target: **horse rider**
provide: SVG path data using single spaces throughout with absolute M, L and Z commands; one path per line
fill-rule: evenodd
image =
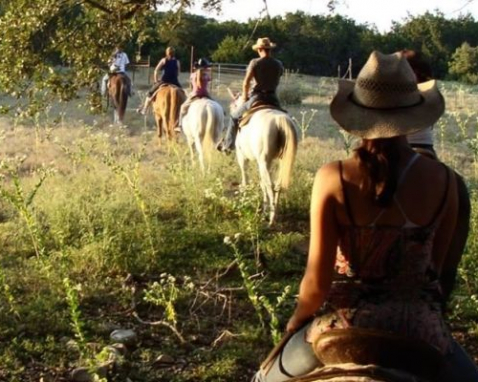
M 201 58 L 196 62 L 194 64 L 194 69 L 190 76 L 190 83 L 192 87 L 192 90 L 185 102 L 181 106 L 180 114 L 179 119 L 179 123 L 175 130 L 179 132 L 181 131 L 183 117 L 187 114 L 189 107 L 194 100 L 205 97 L 210 98 L 208 87 L 211 80 L 210 69 L 211 65 L 209 61 L 205 58 Z
M 180 62 L 175 56 L 175 51 L 173 47 L 167 47 L 166 52 L 166 56 L 161 59 L 157 65 L 154 71 L 154 84 L 149 91 L 144 103 L 140 108 L 138 108 L 137 112 L 143 115 L 145 114 L 155 95 L 157 91 L 162 85 L 169 84 L 174 85 L 181 88 L 178 78 L 180 71 Z M 160 80 L 158 75 L 161 70 L 162 74 Z
M 256 43 L 251 48 L 258 53 L 259 58 L 252 59 L 249 63 L 243 83 L 242 92 L 242 99 L 244 102 L 239 108 L 231 113 L 231 117 L 226 134 L 225 139 L 219 143 L 217 147 L 219 151 L 229 151 L 234 149 L 235 145 L 235 139 L 238 130 L 240 117 L 257 101 L 277 107 L 280 107 L 280 103 L 276 93 L 277 88 L 284 70 L 281 61 L 272 57 L 272 50 L 276 45 L 268 37 L 258 38 Z M 249 93 L 253 78 L 255 82 L 255 84 L 249 97 Z
M 119 73 L 124 74 L 128 81 L 129 89 L 132 94 L 132 87 L 131 80 L 126 73 L 126 67 L 130 62 L 127 54 L 123 50 L 121 45 L 117 45 L 114 50 L 108 61 L 109 72 L 103 77 L 101 89 L 101 93 L 105 96 L 108 86 L 108 81 L 111 76 Z

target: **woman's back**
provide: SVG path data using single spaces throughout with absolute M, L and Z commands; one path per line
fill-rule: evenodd
M 366 226 L 372 223 L 377 216 L 384 211 L 376 225 L 395 226 L 399 227 L 405 222 L 400 206 L 411 221 L 420 226 L 424 226 L 430 224 L 442 202 L 448 186 L 447 182 L 448 172 L 443 164 L 426 158 L 420 157 L 410 166 L 398 187 L 395 194 L 396 199 L 389 208 L 383 209 L 377 205 L 373 199 L 364 188 L 366 177 L 361 169 L 359 159 L 353 158 L 343 161 L 343 169 L 342 174 L 344 191 L 342 195 L 343 208 L 338 209 L 337 214 L 338 223 L 343 225 L 352 224 L 348 215 L 343 195 L 346 194 L 356 226 Z M 405 150 L 398 167 L 398 173 L 401 174 L 416 154 L 411 150 Z
M 450 201 L 451 174 L 444 165 L 419 156 L 405 147 L 399 160 L 397 188 L 389 207 L 384 208 L 378 207 L 363 185 L 366 178 L 357 159 L 353 158 L 336 164 L 335 176 L 339 178 L 335 185 L 338 202 L 336 213 L 338 228 L 339 243 L 335 265 L 336 276 L 327 299 L 329 313 L 321 315 L 312 326 L 312 336 L 335 327 L 352 326 L 381 329 L 424 340 L 434 345 L 444 353 L 450 349 L 451 341 L 441 313 L 441 295 L 439 283 L 439 276 L 443 253 L 434 249 L 439 230 L 443 229 L 443 219 Z

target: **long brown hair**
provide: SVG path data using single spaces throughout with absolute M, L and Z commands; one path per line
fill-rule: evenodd
M 375 139 L 371 140 L 363 139 L 361 146 L 355 149 L 355 154 L 359 159 L 361 169 L 365 175 L 366 181 L 364 185 L 366 190 L 370 195 L 378 206 L 382 207 L 386 207 L 391 205 L 397 187 L 398 177 L 398 165 L 400 157 L 397 141 L 398 138 L 388 138 L 384 139 Z
M 405 49 L 401 51 L 407 60 L 415 74 L 418 82 L 419 83 L 425 82 L 431 80 L 433 76 L 431 67 L 429 63 L 425 58 L 419 51 Z
M 196 74 L 195 79 L 196 85 L 199 89 L 201 86 L 201 81 L 203 74 L 203 70 L 202 68 L 198 68 L 197 70 L 196 68 Z

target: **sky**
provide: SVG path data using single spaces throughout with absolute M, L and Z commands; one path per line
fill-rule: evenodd
M 455 18 L 464 13 L 471 13 L 478 21 L 478 0 L 339 0 L 339 4 L 336 8 L 335 12 L 353 19 L 360 23 L 374 24 L 381 33 L 390 30 L 393 21 L 401 22 L 409 15 L 420 15 L 428 11 L 440 10 L 446 17 Z M 223 0 L 223 12 L 219 15 L 203 12 L 200 7 L 196 7 L 191 10 L 192 13 L 215 18 L 221 21 L 232 20 L 244 22 L 251 18 L 258 18 L 265 7 L 263 0 L 236 0 L 232 3 L 228 0 Z M 307 14 L 328 14 L 327 0 L 267 0 L 268 11 L 271 17 L 282 15 L 288 12 L 302 11 Z

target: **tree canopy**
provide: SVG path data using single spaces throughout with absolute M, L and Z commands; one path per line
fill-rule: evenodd
M 162 20 L 160 34 L 164 34 L 161 39 L 168 39 L 167 32 L 181 24 L 184 11 L 193 2 L 189 0 L 48 0 L 39 1 L 18 0 L 2 0 L 0 4 L 0 32 L 2 39 L 0 46 L 0 86 L 3 91 L 18 97 L 28 96 L 31 105 L 40 105 L 53 97 L 62 100 L 68 100 L 75 96 L 79 89 L 86 88 L 91 91 L 91 107 L 98 106 L 97 101 L 98 79 L 104 70 L 107 59 L 116 44 L 140 44 L 148 39 L 148 19 L 154 16 L 157 7 L 161 5 L 170 5 L 172 10 Z M 206 9 L 220 10 L 221 0 L 201 0 Z M 169 36 L 169 40 L 174 41 L 173 36 Z
M 276 56 L 283 61 L 286 68 L 304 73 L 331 76 L 336 75 L 338 66 L 345 68 L 351 58 L 355 75 L 373 49 L 390 52 L 405 48 L 420 50 L 434 65 L 434 73 L 439 78 L 457 74 L 449 71 L 455 51 L 466 41 L 470 47 L 478 46 L 478 23 L 469 15 L 462 15 L 454 19 L 447 18 L 440 12 L 428 12 L 420 16 L 410 16 L 401 23 L 395 23 L 390 33 L 380 34 L 374 26 L 358 23 L 349 18 L 334 14 L 333 9 L 341 0 L 327 1 L 331 12 L 323 15 L 310 15 L 300 11 L 270 18 L 266 14 L 244 23 L 233 21 L 219 22 L 212 18 L 192 15 L 185 12 L 195 1 L 189 0 L 48 0 L 39 1 L 19 0 L 0 0 L 0 56 L 0 90 L 16 97 L 33 111 L 54 99 L 64 101 L 72 100 L 83 88 L 88 94 L 90 107 L 94 110 L 100 106 L 99 79 L 107 71 L 106 62 L 115 45 L 122 44 L 131 58 L 141 53 L 150 55 L 154 64 L 160 59 L 167 45 L 173 45 L 185 68 L 189 67 L 189 49 L 193 45 L 196 57 L 208 57 L 220 62 L 246 63 L 254 54 L 249 47 L 258 37 L 269 36 L 277 43 Z M 231 0 L 197 0 L 208 10 L 218 11 Z M 166 12 L 157 12 L 159 6 L 171 8 Z

